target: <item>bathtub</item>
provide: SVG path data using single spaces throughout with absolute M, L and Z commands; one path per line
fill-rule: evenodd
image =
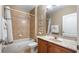
M 29 38 L 26 38 L 22 39 L 18 39 L 14 40 L 14 43 L 20 42 L 24 42 L 24 41 L 28 44 L 29 43 L 34 42 L 34 39 Z M 26 41 L 27 41 L 28 42 L 26 42 Z
M 25 39 L 13 40 L 15 41 L 11 44 L 7 45 L 8 46 L 4 48 L 3 51 L 5 53 L 20 53 L 24 52 L 25 47 L 27 49 L 30 47 L 31 50 L 30 51 L 31 53 L 36 52 L 35 49 L 35 48 L 37 45 L 36 41 L 35 43 L 33 39 L 29 38 L 23 38 Z

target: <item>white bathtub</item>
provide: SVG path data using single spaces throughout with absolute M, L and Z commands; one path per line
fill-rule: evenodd
M 31 43 L 34 42 L 34 39 L 31 39 L 32 38 L 16 39 L 16 40 L 14 40 L 14 43 L 17 43 L 17 42 L 26 42 L 28 44 L 28 43 Z M 27 42 L 26 41 L 27 41 Z
M 7 45 L 6 49 L 5 47 L 3 51 L 5 53 L 18 53 L 23 52 L 23 49 L 26 48 L 30 47 L 31 48 L 31 52 L 35 52 L 33 51 L 34 49 L 37 45 L 37 43 L 32 40 L 29 39 L 31 38 L 25 38 L 25 39 L 13 40 L 15 41 L 11 44 Z

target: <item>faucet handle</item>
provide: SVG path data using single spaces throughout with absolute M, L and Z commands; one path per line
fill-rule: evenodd
M 57 36 L 55 36 L 55 39 L 57 39 Z

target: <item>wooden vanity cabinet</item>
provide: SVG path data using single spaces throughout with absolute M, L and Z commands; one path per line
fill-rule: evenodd
M 48 42 L 40 39 L 38 39 L 38 53 L 47 53 L 47 46 Z
M 40 39 L 38 39 L 38 52 L 41 53 L 75 53 L 76 51 L 66 48 L 63 47 L 50 42 Z
M 48 45 L 48 53 L 74 53 L 75 51 L 65 48 L 55 44 L 49 42 Z

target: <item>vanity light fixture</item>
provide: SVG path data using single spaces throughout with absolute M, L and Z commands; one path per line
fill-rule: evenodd
M 53 10 L 56 6 L 57 5 L 47 5 L 47 9 L 49 10 Z
M 52 9 L 56 7 L 60 7 L 62 5 L 47 5 L 47 9 Z
M 52 5 L 47 5 L 48 10 L 49 9 L 52 8 Z

